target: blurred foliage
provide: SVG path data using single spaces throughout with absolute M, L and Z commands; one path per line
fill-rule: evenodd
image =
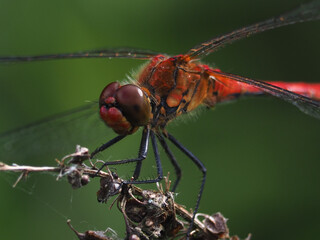
M 250 98 L 236 103 L 218 106 L 214 111 L 203 111 L 190 120 L 178 120 L 169 126 L 169 131 L 204 162 L 208 170 L 208 178 L 199 211 L 210 214 L 219 211 L 228 218 L 231 233 L 244 237 L 251 231 L 254 239 L 301 239 L 316 238 L 319 229 L 320 199 L 319 183 L 320 127 L 319 121 L 302 113 L 293 106 L 272 98 Z M 60 53 L 109 47 L 128 47 L 143 48 L 170 54 L 182 54 L 193 46 L 219 34 L 283 13 L 301 4 L 304 0 L 261 1 L 246 0 L 152 1 L 142 0 L 132 1 L 126 0 L 118 1 L 96 0 L 42 1 L 0 0 L 0 55 L 31 55 L 53 53 Z M 104 86 L 112 81 L 125 79 L 127 74 L 138 69 L 144 61 L 116 59 L 78 60 L 52 61 L 0 65 L 0 131 L 6 131 L 57 113 L 82 105 L 88 100 L 96 100 Z M 66 224 L 66 219 L 71 217 L 73 226 L 81 231 L 111 228 L 124 235 L 123 219 L 116 208 L 109 210 L 107 205 L 97 204 L 95 193 L 98 189 L 97 180 L 80 190 L 73 191 L 65 181 L 58 182 L 50 175 L 32 175 L 30 180 L 14 189 L 10 187 L 16 176 L 1 173 L 0 221 L 1 239 L 76 239 Z M 309 22 L 269 31 L 235 43 L 204 59 L 204 61 L 225 71 L 258 79 L 315 82 L 319 81 L 319 22 Z M 183 167 L 183 177 L 176 201 L 192 208 L 195 203 L 201 175 L 190 161 L 174 148 L 176 156 Z M 101 155 L 101 159 L 117 159 L 135 156 L 138 147 L 140 132 Z M 81 124 L 77 131 L 68 131 L 69 122 L 58 134 L 55 129 L 43 131 L 41 140 L 47 149 L 53 138 L 73 149 L 76 143 Z M 86 125 L 82 138 L 96 140 L 91 145 L 96 146 L 111 138 L 110 131 L 97 129 L 95 124 Z M 142 170 L 143 178 L 149 178 L 156 175 L 151 153 Z M 52 157 L 43 153 L 38 160 L 40 165 L 54 165 L 54 156 L 60 157 L 69 152 L 58 152 Z M 130 176 L 133 166 L 117 167 L 121 176 Z M 164 171 L 174 172 L 162 151 Z M 17 151 L 17 156 L 21 156 L 28 150 L 23 143 Z M 31 132 L 28 137 L 37 138 L 37 132 Z M 6 162 L 6 156 L 2 156 L 0 160 Z

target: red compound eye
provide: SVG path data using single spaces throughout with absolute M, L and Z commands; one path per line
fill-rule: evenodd
M 99 102 L 99 106 L 101 107 L 104 103 L 108 98 L 110 103 L 110 97 L 114 97 L 115 94 L 117 90 L 118 89 L 120 88 L 120 84 L 117 82 L 113 82 L 109 84 L 103 89 L 103 90 L 100 95 Z
M 115 98 L 117 103 L 121 109 L 123 114 L 133 126 L 142 126 L 147 124 L 150 118 L 151 107 L 149 100 L 146 95 L 138 86 L 132 84 L 128 84 L 123 86 L 116 91 Z
M 129 84 L 122 86 L 117 82 L 113 82 L 106 86 L 103 90 L 100 96 L 99 102 L 100 110 L 100 115 L 103 121 L 117 133 L 120 134 L 130 134 L 136 131 L 140 125 L 141 126 L 146 125 L 149 121 L 150 116 L 151 108 L 148 97 L 146 95 L 139 87 L 135 85 Z

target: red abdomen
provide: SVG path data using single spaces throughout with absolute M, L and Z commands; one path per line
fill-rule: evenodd
M 256 87 L 229 79 L 225 78 L 219 78 L 215 90 L 217 91 L 218 101 L 216 102 L 223 102 L 235 99 L 242 96 L 258 95 L 262 95 L 266 94 L 263 90 Z M 265 81 L 268 83 L 273 85 L 284 89 L 310 98 L 316 100 L 320 100 L 320 83 L 315 83 L 293 82 L 279 82 Z
M 320 83 L 314 83 L 294 82 L 292 83 L 288 82 L 267 82 L 269 83 L 284 89 L 297 93 L 315 100 L 320 100 Z

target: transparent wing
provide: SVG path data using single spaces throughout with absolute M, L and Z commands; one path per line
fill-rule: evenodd
M 155 56 L 159 54 L 151 51 L 146 50 L 132 49 L 126 49 L 122 48 L 120 49 L 106 49 L 96 50 L 81 52 L 74 53 L 58 54 L 45 55 L 31 56 L 8 56 L 0 57 L 0 62 L 25 62 L 32 61 L 53 60 L 63 59 L 86 58 L 128 58 L 146 60 L 150 59 Z
M 316 0 L 302 6 L 288 13 L 254 24 L 231 32 L 217 37 L 205 42 L 200 44 L 189 50 L 186 54 L 193 58 L 199 58 L 205 55 L 207 55 L 221 47 L 232 42 L 249 36 L 257 33 L 287 25 L 314 20 L 320 20 L 320 1 Z
M 4 133 L 0 135 L 0 162 L 4 162 L 8 164 L 17 163 L 15 164 L 33 165 L 42 166 L 55 164 L 54 159 L 61 158 L 66 155 L 75 151 L 76 144 L 79 144 L 92 150 L 99 146 L 107 140 L 112 138 L 115 134 L 99 119 L 97 103 L 91 103 L 83 107 L 79 108 L 48 118 L 27 126 Z
M 304 96 L 295 93 L 281 88 L 268 83 L 240 76 L 228 73 L 219 72 L 211 70 L 210 74 L 214 77 L 218 77 L 217 78 L 221 77 L 228 78 L 233 80 L 251 85 L 258 88 L 267 93 L 274 96 L 284 100 L 296 106 L 303 112 L 316 118 L 320 119 L 320 102 L 316 101 Z

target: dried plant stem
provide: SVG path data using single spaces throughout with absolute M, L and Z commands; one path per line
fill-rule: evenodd
M 39 167 L 32 166 L 16 165 L 8 165 L 4 163 L 0 162 L 0 171 L 4 171 L 19 172 L 60 172 L 61 170 L 61 168 L 59 167 L 45 167 L 47 166 Z
M 31 172 L 54 172 L 61 173 L 61 171 L 65 171 L 66 172 L 72 168 L 70 167 L 64 167 L 66 168 L 60 167 L 55 167 L 43 166 L 39 167 L 35 166 L 21 165 L 13 164 L 15 165 L 9 165 L 2 162 L 0 162 L 0 171 L 11 172 L 21 172 L 25 174 L 26 175 Z M 84 174 L 91 175 L 95 175 L 98 177 L 106 177 L 110 175 L 110 174 L 103 171 L 99 171 L 95 169 L 91 169 L 86 167 L 87 168 L 82 168 Z
M 82 187 L 90 182 L 90 178 L 96 177 L 100 177 L 100 189 L 97 194 L 99 202 L 107 202 L 110 197 L 117 195 L 116 202 L 119 209 L 125 218 L 127 237 L 129 239 L 151 240 L 160 238 L 173 239 L 178 236 L 184 236 L 193 217 L 192 211 L 186 210 L 184 206 L 177 204 L 174 200 L 174 194 L 169 191 L 171 182 L 169 181 L 169 177 L 165 177 L 165 188 L 161 184 L 157 184 L 158 190 L 144 190 L 133 185 L 127 184 L 114 173 L 109 170 L 105 171 L 98 170 L 89 158 L 89 153 L 88 149 L 77 146 L 76 152 L 66 156 L 60 161 L 57 160 L 58 166 L 55 167 L 45 166 L 10 165 L 0 162 L 0 171 L 5 172 L 22 172 L 13 186 L 14 188 L 22 178 L 26 178 L 30 172 L 53 172 L 57 173 L 57 180 L 66 176 L 73 189 Z M 211 215 L 203 214 L 198 213 L 194 219 L 193 230 L 190 234 L 190 240 L 216 240 L 220 239 L 239 240 L 238 236 L 230 237 L 228 228 L 226 224 L 227 220 L 219 213 Z M 115 238 L 109 237 L 105 237 L 101 231 L 87 231 L 83 234 L 79 233 L 73 228 L 72 229 L 81 240 L 91 239 L 100 240 L 108 239 L 112 240 Z M 89 159 L 90 166 L 82 163 Z M 198 217 L 203 219 L 201 222 Z M 249 240 L 250 236 L 246 239 Z

